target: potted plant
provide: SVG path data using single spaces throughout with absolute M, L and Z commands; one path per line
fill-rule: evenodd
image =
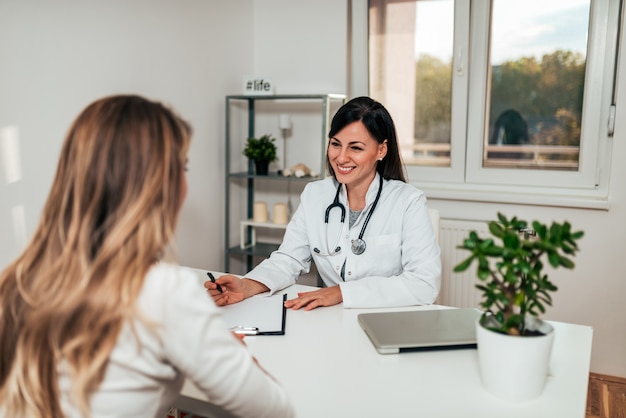
M 482 293 L 481 307 L 485 310 L 477 323 L 478 356 L 481 379 L 487 390 L 504 399 L 515 401 L 523 401 L 535 398 L 542 392 L 545 383 L 553 337 L 553 328 L 539 317 L 552 302 L 551 293 L 558 289 L 543 271 L 545 261 L 553 268 L 563 267 L 569 269 L 575 268 L 572 258 L 578 250 L 577 242 L 583 235 L 582 231 L 573 232 L 568 221 L 561 223 L 554 222 L 549 226 L 534 220 L 530 228 L 527 221 L 514 217 L 510 219 L 498 212 L 498 220 L 487 223 L 492 237 L 482 238 L 473 230 L 458 248 L 467 250 L 472 254 L 454 268 L 454 272 L 463 272 L 476 262 L 477 266 L 476 273 L 479 282 L 476 286 Z M 533 357 L 534 349 L 539 352 Z
M 247 139 L 243 154 L 251 160 L 253 160 L 256 168 L 256 174 L 263 175 L 267 175 L 269 164 L 277 159 L 277 149 L 275 143 L 274 145 L 275 139 L 271 135 L 267 134 L 257 138 L 251 137 Z

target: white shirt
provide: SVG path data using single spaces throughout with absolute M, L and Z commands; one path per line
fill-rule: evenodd
M 340 285 L 344 307 L 351 308 L 407 306 L 433 303 L 439 293 L 441 278 L 440 248 L 437 244 L 424 193 L 412 186 L 398 180 L 384 180 L 383 189 L 378 203 L 363 234 L 366 247 L 364 254 L 356 255 L 351 252 L 351 241 L 358 238 L 368 213 L 373 205 L 379 186 L 378 173 L 369 188 L 366 197 L 366 206 L 350 229 L 346 188 L 342 184 L 339 200 L 346 208 L 345 222 L 340 221 L 341 210 L 337 208 L 330 210 L 328 224 L 325 223 L 325 212 L 334 199 L 338 184 L 333 177 L 307 184 L 301 196 L 301 202 L 288 225 L 280 248 L 245 276 L 265 284 L 272 293 L 293 284 L 300 275 L 309 271 L 311 260 L 315 262 L 320 275 L 327 286 Z M 345 260 L 345 282 L 341 277 L 341 270 Z M 338 254 L 333 254 L 336 246 L 342 247 Z
M 111 354 L 105 377 L 97 392 L 91 398 L 92 418 L 112 417 L 165 417 L 169 408 L 174 405 L 186 377 L 193 381 L 206 395 L 210 401 L 237 416 L 246 417 L 291 417 L 295 414 L 283 388 L 256 365 L 244 346 L 228 330 L 221 313 L 207 294 L 195 274 L 181 267 L 160 263 L 149 271 L 137 302 L 139 308 L 145 318 L 155 323 L 156 335 L 137 319 L 134 323 L 139 342 L 135 337 L 129 325 L 125 325 Z M 69 377 L 62 374 L 60 381 L 63 408 L 67 417 L 79 417 L 78 411 L 68 404 Z

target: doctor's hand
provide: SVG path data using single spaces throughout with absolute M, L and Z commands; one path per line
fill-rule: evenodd
M 269 290 L 266 286 L 259 282 L 245 278 L 241 279 L 233 275 L 227 274 L 221 276 L 216 279 L 215 283 L 209 280 L 204 282 L 204 286 L 207 290 L 208 294 L 212 297 L 217 306 L 223 306 L 240 302 L 246 298 Z M 218 284 L 222 291 L 218 291 Z
M 244 297 L 242 280 L 236 276 L 232 275 L 222 275 L 216 279 L 215 284 L 210 280 L 204 281 L 204 286 L 211 297 L 212 297 L 217 306 L 223 306 L 236 303 L 242 301 Z M 219 284 L 221 292 L 217 289 Z
M 311 310 L 323 306 L 332 306 L 341 303 L 343 300 L 341 291 L 339 285 L 308 292 L 298 293 L 298 297 L 294 299 L 288 300 L 285 303 L 285 307 L 297 310 L 304 307 L 304 310 Z

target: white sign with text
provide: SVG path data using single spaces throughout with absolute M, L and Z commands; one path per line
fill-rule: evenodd
M 274 94 L 274 87 L 272 81 L 261 77 L 253 77 L 247 76 L 244 77 L 243 90 L 244 95 L 270 95 Z

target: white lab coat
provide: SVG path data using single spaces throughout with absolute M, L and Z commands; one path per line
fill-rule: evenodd
M 397 180 L 385 180 L 379 201 L 364 232 L 363 238 L 367 246 L 364 254 L 356 255 L 351 252 L 351 241 L 358 238 L 368 213 L 375 199 L 379 186 L 379 178 L 377 174 L 366 195 L 366 206 L 352 227 L 349 228 L 349 207 L 345 185 L 341 190 L 339 200 L 346 208 L 345 222 L 340 222 L 341 210 L 336 208 L 330 212 L 328 224 L 324 222 L 326 209 L 333 202 L 338 184 L 333 177 L 307 184 L 301 196 L 301 202 L 288 226 L 279 249 L 245 276 L 266 285 L 272 293 L 293 284 L 300 275 L 309 271 L 311 260 L 315 262 L 320 275 L 327 286 L 340 285 L 344 308 L 387 307 L 432 304 L 439 293 L 441 278 L 440 249 L 436 241 L 424 194 L 413 186 Z M 341 277 L 341 270 L 345 260 L 345 282 Z M 337 255 L 330 255 L 338 245 L 342 250 Z

